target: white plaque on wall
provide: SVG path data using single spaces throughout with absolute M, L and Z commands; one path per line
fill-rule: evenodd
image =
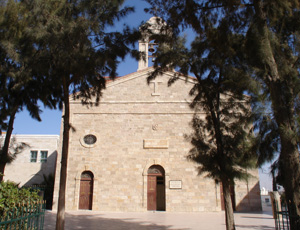
M 144 149 L 168 149 L 169 147 L 169 141 L 166 139 L 145 139 L 143 145 Z
M 182 189 L 182 181 L 180 180 L 170 180 L 169 183 L 169 188 L 172 189 Z

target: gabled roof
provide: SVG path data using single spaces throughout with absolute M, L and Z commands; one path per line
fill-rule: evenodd
M 106 84 L 107 82 L 106 88 L 116 86 L 114 85 L 120 84 L 127 81 L 133 80 L 133 79 L 147 75 L 154 71 L 154 67 L 149 67 L 144 69 L 125 75 L 121 77 L 117 77 L 113 80 L 109 79 L 109 77 L 107 77 L 107 79 Z M 179 79 L 195 84 L 196 78 L 195 78 L 191 76 L 187 76 L 187 77 L 180 73 L 175 71 L 168 71 L 163 74 L 170 76 L 171 78 L 174 74 L 178 74 L 179 75 Z
M 123 76 L 119 76 L 117 77 L 113 80 L 108 76 L 104 77 L 106 80 L 106 88 L 109 88 L 122 83 L 135 79 L 139 77 L 147 76 L 151 75 L 149 74 L 154 71 L 154 67 L 152 66 Z M 178 74 L 180 80 L 194 84 L 196 83 L 196 78 L 191 76 L 185 76 L 179 72 L 170 70 L 163 73 L 171 78 L 174 74 Z M 74 94 L 70 94 L 70 101 L 74 101 Z M 77 94 L 76 92 L 75 95 Z

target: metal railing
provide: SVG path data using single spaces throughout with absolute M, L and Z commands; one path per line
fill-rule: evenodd
M 287 204 L 285 202 L 281 202 L 281 204 L 275 204 L 276 209 L 275 212 L 276 215 L 275 220 L 275 224 L 276 230 L 299 230 L 300 228 L 300 217 L 297 215 L 293 215 L 289 213 Z
M 8 230 L 6 229 L 15 230 L 43 230 L 44 221 L 45 209 L 45 203 L 44 201 L 40 201 L 32 204 L 22 204 L 17 206 L 19 207 L 15 207 L 8 211 L 7 210 L 1 218 L 0 216 L 0 230 Z

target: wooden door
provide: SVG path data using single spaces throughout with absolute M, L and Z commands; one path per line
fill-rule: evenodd
M 164 170 L 161 166 L 157 165 L 153 165 L 148 169 L 147 188 L 147 210 L 156 210 L 165 211 L 165 181 Z
M 93 188 L 93 179 L 92 174 L 85 172 L 84 172 L 81 177 L 80 186 L 79 205 L 79 209 L 92 210 L 92 206 Z
M 157 194 L 156 187 L 156 176 L 154 175 L 148 175 L 147 194 L 147 210 L 156 210 L 157 208 L 157 203 L 156 198 Z
M 235 194 L 234 185 L 230 185 L 230 191 L 231 199 L 232 203 L 233 211 L 236 211 L 235 196 Z M 221 210 L 225 210 L 224 198 L 223 193 L 223 187 L 221 181 L 220 183 L 220 187 L 221 203 Z

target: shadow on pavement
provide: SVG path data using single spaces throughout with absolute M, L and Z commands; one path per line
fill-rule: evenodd
M 242 216 L 239 218 L 243 218 L 254 219 L 272 219 L 273 221 L 273 217 L 258 217 L 256 216 L 252 217 L 246 216 Z
M 84 214 L 80 215 L 74 215 L 67 213 L 66 214 L 65 230 L 75 230 L 79 229 L 90 230 L 97 230 L 101 229 L 106 230 L 171 230 L 169 229 L 176 230 L 188 230 L 188 228 L 175 229 L 170 225 L 157 225 L 152 223 L 146 222 L 139 222 L 134 220 L 134 218 L 122 219 L 124 220 L 117 219 L 113 219 L 101 217 L 101 214 L 97 215 L 88 215 Z M 52 212 L 46 212 L 44 226 L 44 230 L 54 230 L 56 222 L 56 213 Z
M 267 226 L 261 225 L 260 226 L 254 225 L 235 225 L 236 229 L 246 229 L 261 230 L 274 230 L 274 227 Z

